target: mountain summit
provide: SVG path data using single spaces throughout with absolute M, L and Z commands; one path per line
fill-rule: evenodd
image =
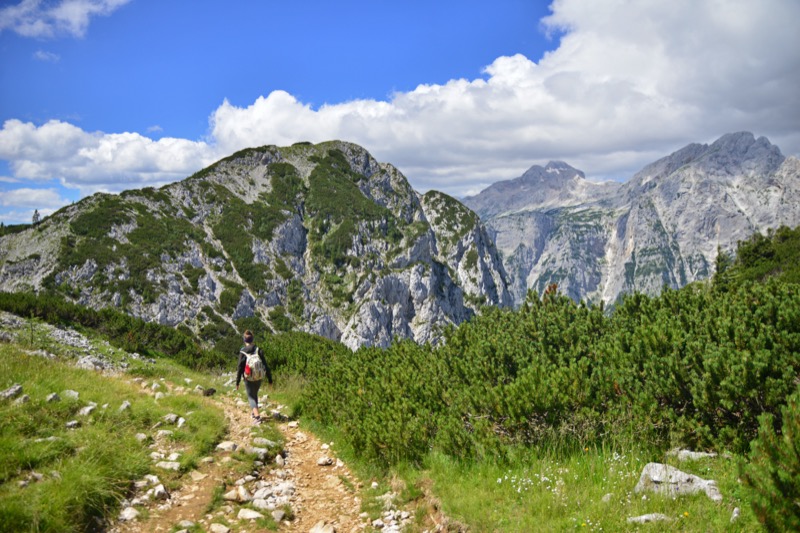
M 764 137 L 756 138 L 749 132 L 726 134 L 710 145 L 693 143 L 645 167 L 624 184 L 610 183 L 594 184 L 584 179 L 583 173 L 559 162 L 544 167 L 533 167 L 519 178 L 494 184 L 477 195 L 463 200 L 465 204 L 480 214 L 494 236 L 502 254 L 515 302 L 519 305 L 529 288 L 541 293 L 550 283 L 558 283 L 560 290 L 575 300 L 614 303 L 621 294 L 635 292 L 657 294 L 664 286 L 677 287 L 712 275 L 718 248 L 733 252 L 737 242 L 757 232 L 766 233 L 769 228 L 800 225 L 800 160 L 785 156 Z
M 336 141 L 314 145 L 303 143 L 281 148 L 272 146 L 243 150 L 184 180 L 161 188 L 128 191 L 119 195 L 96 194 L 58 212 L 34 228 L 0 238 L 0 289 L 6 291 L 51 289 L 92 308 L 113 306 L 150 321 L 189 328 L 211 340 L 219 330 L 243 329 L 255 319 L 277 331 L 302 330 L 341 341 L 353 349 L 363 345 L 387 346 L 395 338 L 435 343 L 443 326 L 468 320 L 482 304 L 509 305 L 511 301 L 500 257 L 476 215 L 453 198 L 435 191 L 419 196 L 395 167 L 377 162 L 367 151 L 357 145 Z

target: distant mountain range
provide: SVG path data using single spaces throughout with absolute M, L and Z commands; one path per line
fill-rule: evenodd
M 338 340 L 354 349 L 364 345 L 386 346 L 395 339 L 436 342 L 443 327 L 469 319 L 483 304 L 506 306 L 512 303 L 500 257 L 477 216 L 453 198 L 438 192 L 416 193 L 396 167 L 378 162 L 362 147 L 337 141 L 314 145 L 304 143 L 282 148 L 272 146 L 243 150 L 182 181 L 159 189 L 132 190 L 119 195 L 96 194 L 58 212 L 35 227 L 0 238 L 0 291 L 51 289 L 92 308 L 115 307 L 145 320 L 192 329 L 195 334 L 212 339 L 218 331 L 242 330 L 255 319 L 277 331 L 302 330 Z
M 462 200 L 485 222 L 501 253 L 515 303 L 522 303 L 529 288 L 541 293 L 549 284 L 557 283 L 560 291 L 574 299 L 613 304 L 624 293 L 658 294 L 664 286 L 676 288 L 712 275 L 718 250 L 734 251 L 737 242 L 757 232 L 766 233 L 769 228 L 800 226 L 800 160 L 785 156 L 763 136 L 757 139 L 749 132 L 726 134 L 710 145 L 691 144 L 643 168 L 626 183 L 596 183 L 586 180 L 584 173 L 560 161 L 532 167 L 519 178 L 495 183 L 477 195 Z

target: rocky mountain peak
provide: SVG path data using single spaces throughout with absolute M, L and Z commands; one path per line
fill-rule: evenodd
M 120 195 L 94 195 L 49 217 L 36 229 L 0 238 L 0 291 L 49 289 L 95 309 L 113 305 L 135 316 L 169 325 L 184 325 L 213 343 L 215 337 L 260 324 L 275 331 L 300 330 L 339 340 L 354 349 L 364 345 L 388 346 L 396 338 L 435 343 L 445 325 L 460 323 L 477 313 L 480 305 L 509 305 L 506 277 L 494 246 L 476 215 L 454 199 L 439 194 L 424 204 L 397 168 L 377 162 L 363 147 L 339 140 L 316 144 L 300 143 L 287 147 L 266 146 L 241 150 L 184 180 L 159 189 L 130 190 Z M 38 244 L 33 250 L 26 244 L 34 235 Z

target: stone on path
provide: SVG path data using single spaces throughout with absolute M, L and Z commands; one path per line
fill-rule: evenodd
M 120 513 L 119 520 L 122 521 L 131 521 L 136 519 L 140 515 L 139 511 L 132 507 L 127 507 Z
M 275 522 L 281 522 L 285 516 L 285 512 L 282 510 L 275 510 L 271 513 Z
M 269 448 L 277 447 L 277 443 L 274 442 L 268 439 L 261 437 L 255 437 L 257 438 L 253 438 L 253 444 L 257 446 L 261 446 Z
M 197 525 L 193 522 L 189 520 L 182 520 L 182 521 L 178 523 L 178 526 L 185 529 L 189 529 Z
M 216 523 L 212 523 L 209 527 L 209 531 L 212 533 L 230 533 L 231 529 L 226 526 L 222 524 Z
M 627 520 L 628 523 L 644 524 L 647 523 L 661 521 L 671 521 L 671 518 L 663 514 L 659 513 L 653 513 L 634 517 L 629 517 Z
M 160 484 L 155 487 L 153 495 L 155 499 L 160 500 L 167 500 L 171 498 L 169 494 L 163 485 L 164 484 Z
M 240 520 L 246 519 L 244 520 L 254 520 L 264 518 L 264 515 L 258 512 L 251 509 L 241 508 L 236 518 Z
M 219 443 L 216 448 L 221 451 L 228 452 L 232 452 L 236 450 L 238 446 L 237 444 L 231 441 L 226 441 Z
M 241 503 L 249 502 L 253 499 L 252 496 L 244 486 L 240 485 L 234 489 L 223 495 L 223 500 L 228 501 L 235 501 Z
M 334 464 L 334 462 L 332 458 L 325 456 L 321 456 L 317 461 L 317 465 L 320 466 L 330 466 L 330 465 Z
M 193 481 L 198 482 L 208 477 L 208 475 L 206 474 L 201 473 L 195 470 L 190 473 L 190 475 Z
M 275 457 L 275 464 L 278 466 L 282 468 L 285 466 L 285 460 L 282 455 L 281 456 L 280 454 Z
M 722 501 L 722 496 L 714 480 L 705 480 L 695 475 L 686 473 L 672 466 L 659 463 L 648 463 L 644 468 L 637 484 L 634 489 L 635 492 L 649 491 L 670 496 L 678 496 L 703 492 L 711 499 L 716 502 Z
M 314 525 L 310 530 L 309 533 L 335 533 L 336 530 L 332 524 L 327 524 L 323 519 Z
M 172 461 L 159 461 L 155 466 L 159 468 L 168 470 L 179 471 L 180 467 L 180 463 Z

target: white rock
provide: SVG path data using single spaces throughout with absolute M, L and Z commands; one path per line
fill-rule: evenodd
M 239 510 L 237 517 L 240 520 L 254 520 L 264 518 L 264 515 L 258 512 L 251 509 L 243 508 Z
M 676 457 L 679 461 L 698 460 L 706 458 L 713 458 L 717 457 L 717 453 L 697 452 L 686 450 L 680 450 L 676 449 L 668 452 L 666 455 Z
M 14 384 L 9 388 L 1 392 L 0 393 L 0 399 L 11 399 L 21 395 L 23 391 L 23 387 L 19 384 Z
M 296 428 L 299 426 L 299 422 L 297 421 L 293 421 L 288 423 L 288 427 L 292 428 Z
M 157 401 L 163 399 L 165 396 L 165 394 L 161 392 L 157 392 L 154 397 L 155 400 Z
M 206 474 L 201 473 L 197 471 L 192 471 L 190 474 L 191 479 L 196 482 L 201 481 L 209 476 Z
M 735 522 L 739 519 L 740 513 L 740 509 L 741 508 L 737 507 L 733 509 L 732 516 L 731 515 L 730 523 L 734 523 Z
M 118 410 L 119 412 L 123 412 L 131 408 L 131 403 L 127 400 L 125 400 L 120 406 Z
M 178 415 L 173 413 L 168 413 L 170 414 L 164 415 L 163 419 L 166 423 L 171 424 L 176 424 L 178 420 L 179 416 Z
M 151 452 L 150 455 L 151 460 L 155 461 L 159 461 L 164 459 L 165 457 L 163 453 L 159 452 Z
M 252 505 L 258 509 L 264 510 L 266 511 L 270 511 L 274 510 L 274 506 L 270 506 L 270 505 L 265 499 L 261 498 L 254 498 L 252 501 Z
M 135 436 L 136 440 L 140 442 L 143 442 L 148 439 L 147 435 L 146 435 L 142 433 L 137 433 Z
M 310 529 L 309 533 L 335 533 L 335 527 L 331 524 L 327 524 L 324 520 L 320 520 Z
M 157 439 L 158 438 L 162 438 L 167 437 L 173 435 L 173 431 L 171 430 L 159 430 L 156 434 Z
M 278 509 L 271 512 L 272 516 L 275 521 L 279 523 L 283 520 L 285 516 L 285 512 L 282 510 Z
M 613 495 L 612 493 L 608 493 L 604 495 L 601 500 L 604 503 L 609 503 L 613 497 Z
M 384 522 L 380 519 L 375 519 L 371 524 L 373 528 L 378 529 L 383 529 L 385 526 Z
M 27 394 L 25 394 L 16 399 L 14 403 L 19 404 L 24 404 L 29 402 L 31 397 Z
M 232 452 L 236 450 L 238 446 L 237 444 L 231 441 L 226 441 L 219 443 L 216 448 L 221 451 L 228 452 Z
M 167 458 L 168 461 L 176 461 L 181 457 L 181 453 L 177 452 L 172 452 Z
M 186 423 L 186 422 L 185 418 L 181 417 L 180 417 L 177 422 L 177 426 L 178 428 L 182 428 Z
M 214 523 L 210 524 L 209 529 L 210 533 L 230 533 L 231 529 L 226 526 L 222 524 L 217 523 Z
M 253 500 L 266 499 L 272 495 L 272 491 L 271 487 L 264 487 L 258 489 L 253 495 Z
M 76 420 L 71 420 L 73 421 L 68 421 L 65 425 L 67 429 L 75 429 L 79 427 L 80 426 L 80 422 Z
M 77 391 L 71 390 L 64 390 L 66 391 L 62 391 L 61 396 L 65 398 L 68 398 L 74 400 L 78 400 L 79 398 L 79 394 Z
M 162 461 L 155 464 L 156 467 L 163 469 L 176 471 L 180 471 L 180 463 L 178 462 L 166 461 Z
M 91 405 L 87 405 L 79 410 L 78 413 L 79 416 L 89 416 L 96 408 L 95 406 Z
M 132 507 L 127 507 L 120 513 L 119 520 L 122 521 L 131 521 L 136 519 L 140 515 L 139 511 Z
M 61 401 L 61 397 L 56 393 L 50 393 L 46 398 L 46 402 L 49 403 Z
M 285 467 L 285 460 L 283 456 L 279 454 L 275 457 L 275 464 L 281 468 Z
M 160 484 L 161 483 L 157 475 L 148 474 L 143 477 L 144 480 L 148 482 L 151 486 L 155 486 Z
M 268 451 L 266 448 L 252 447 L 246 449 L 248 454 L 255 455 L 261 460 L 267 459 L 266 458 Z
M 714 480 L 705 480 L 697 476 L 683 472 L 672 466 L 659 463 L 648 463 L 644 468 L 634 489 L 635 492 L 649 491 L 672 496 L 676 496 L 703 492 L 711 499 L 716 502 L 722 501 L 722 496 Z
M 257 437 L 252 440 L 253 444 L 257 446 L 261 446 L 269 448 L 273 448 L 277 446 L 277 443 L 274 442 L 270 440 L 261 437 Z
M 162 484 L 160 484 L 155 487 L 154 492 L 154 498 L 158 500 L 168 500 L 170 497 L 170 495 Z
M 658 513 L 652 513 L 635 517 L 631 517 L 627 518 L 627 522 L 630 523 L 644 524 L 647 523 L 661 521 L 671 521 L 672 519 L 664 514 Z
M 317 461 L 317 465 L 320 466 L 329 466 L 335 463 L 334 462 L 330 457 L 324 456 L 320 457 Z

